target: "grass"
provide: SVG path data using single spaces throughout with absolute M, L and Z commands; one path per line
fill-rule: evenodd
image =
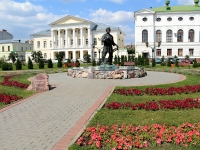
M 169 125 L 172 125 L 177 126 L 187 122 L 194 123 L 199 122 L 200 114 L 200 109 L 180 110 L 177 109 L 173 110 L 163 110 L 155 111 L 137 110 L 125 109 L 115 110 L 111 110 L 107 108 L 103 107 L 98 111 L 97 112 L 93 118 L 92 118 L 87 127 L 94 126 L 96 127 L 99 124 L 105 125 L 109 126 L 113 124 L 127 124 L 125 125 L 133 124 L 137 126 L 139 125 L 156 124 L 161 124 L 165 123 Z M 118 95 L 113 93 L 107 100 L 105 104 L 113 102 L 118 102 L 125 103 L 123 102 L 139 103 L 143 103 L 143 102 L 155 100 L 156 101 L 161 99 L 165 100 L 169 100 L 169 99 L 173 100 L 189 98 L 199 98 L 200 94 L 198 93 L 193 93 L 169 96 L 128 96 Z M 177 83 L 160 85 L 135 87 L 131 88 L 143 89 L 147 88 L 148 87 L 158 87 L 167 88 L 171 86 L 176 86 L 195 85 L 200 84 L 199 76 L 193 75 L 186 75 L 186 80 Z M 180 150 L 187 149 L 184 147 L 180 147 L 175 145 L 169 144 L 165 144 L 160 147 L 155 147 L 153 146 L 146 149 L 151 150 L 156 149 L 171 150 L 176 149 Z M 73 144 L 70 148 L 70 150 L 79 150 L 83 149 L 86 150 L 87 148 L 84 149 L 83 147 L 78 147 L 77 144 Z M 121 88 L 130 88 L 130 87 L 116 87 L 116 89 Z M 186 148 L 189 149 L 196 149 L 193 147 L 189 147 L 191 148 Z M 200 147 L 196 148 L 197 149 Z

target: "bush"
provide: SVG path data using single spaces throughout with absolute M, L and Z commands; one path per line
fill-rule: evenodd
M 92 65 L 92 66 L 96 66 L 96 62 L 93 58 Z
M 171 67 L 171 62 L 169 57 L 167 61 L 167 66 L 170 67 Z
M 159 65 L 164 66 L 166 66 L 166 64 L 167 63 L 163 62 Z
M 49 68 L 53 68 L 53 64 L 51 59 L 52 58 L 48 59 L 48 65 L 47 63 L 48 67 Z
M 121 64 L 119 65 L 124 66 L 124 55 L 122 55 L 121 58 Z
M 144 64 L 145 66 L 149 66 L 149 58 L 147 56 L 145 59 L 145 63 Z
M 44 63 L 40 58 L 39 63 L 39 69 L 43 69 L 44 67 Z
M 178 60 L 176 58 L 175 65 L 177 67 L 179 67 Z
M 117 64 L 120 64 L 120 58 L 118 54 L 117 60 Z
M 20 60 L 18 58 L 17 61 L 15 65 L 16 65 L 16 70 L 21 70 L 22 68 L 22 64 Z
M 114 63 L 116 66 L 117 62 L 117 56 L 115 55 L 113 64 Z
M 0 69 L 2 65 L 4 63 L 4 59 L 2 57 L 0 60 Z
M 153 57 L 152 62 L 152 66 L 155 67 L 156 65 L 155 59 Z
M 30 58 L 29 56 L 28 65 L 28 69 L 33 69 L 33 64 L 31 59 Z
M 58 62 L 57 67 L 60 68 L 62 67 L 62 63 L 61 58 L 58 58 Z
M 138 66 L 138 59 L 136 57 L 134 61 L 135 62 L 135 66 Z
M 193 64 L 193 68 L 199 67 L 198 66 L 198 64 L 195 57 Z
M 13 70 L 12 64 L 11 63 L 7 63 L 5 61 L 2 65 L 2 70 Z

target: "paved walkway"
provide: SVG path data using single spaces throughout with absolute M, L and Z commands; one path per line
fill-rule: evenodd
M 16 106 L 9 108 L 0 110 L 0 150 L 37 150 L 64 149 L 74 135 L 73 131 L 77 133 L 81 128 L 76 126 L 84 122 L 85 123 L 100 104 L 112 90 L 116 86 L 128 86 L 151 85 L 169 83 L 176 82 L 184 79 L 184 76 L 180 75 L 161 72 L 148 72 L 148 76 L 143 78 L 138 78 L 123 80 L 114 80 L 92 79 L 81 79 L 77 78 L 75 79 L 67 76 L 66 73 L 49 74 L 49 80 L 50 84 L 54 84 L 57 86 L 53 90 L 40 94 L 38 94 L 32 97 L 15 104 Z M 68 138 L 68 143 L 65 142 Z

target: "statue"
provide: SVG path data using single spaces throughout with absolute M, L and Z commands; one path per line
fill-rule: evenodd
M 117 46 L 116 50 L 117 49 L 118 51 L 118 45 L 114 43 L 113 37 L 110 33 L 111 30 L 109 26 L 107 29 L 106 27 L 106 31 L 107 33 L 102 36 L 102 41 L 104 44 L 102 55 L 102 62 L 105 63 L 104 60 L 105 62 L 105 57 L 108 52 L 109 54 L 108 61 L 106 61 L 110 64 L 108 65 L 112 65 L 113 53 L 114 52 L 112 46 Z

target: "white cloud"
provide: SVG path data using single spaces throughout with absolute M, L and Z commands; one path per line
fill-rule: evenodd
M 120 11 L 114 12 L 108 11 L 104 9 L 99 9 L 95 11 L 92 11 L 90 15 L 90 19 L 88 20 L 91 20 L 96 23 L 103 23 L 112 26 L 116 27 L 120 27 L 125 34 L 126 34 L 125 41 L 126 43 L 124 44 L 130 44 L 134 42 L 134 21 L 133 17 L 134 13 L 132 12 Z M 132 28 L 130 27 L 131 25 L 132 27 Z
M 115 3 L 123 3 L 127 0 L 108 0 Z
M 183 5 L 189 5 L 194 4 L 194 0 L 178 0 L 178 4 Z
M 32 34 L 39 31 L 50 28 L 48 24 L 64 16 L 58 16 L 51 13 L 49 13 L 41 6 L 34 5 L 27 1 L 23 3 L 17 2 L 10 0 L 0 0 L 0 25 L 0 29 L 5 29 L 14 36 L 14 39 L 18 39 L 27 40 L 28 37 L 29 39 L 30 34 Z

